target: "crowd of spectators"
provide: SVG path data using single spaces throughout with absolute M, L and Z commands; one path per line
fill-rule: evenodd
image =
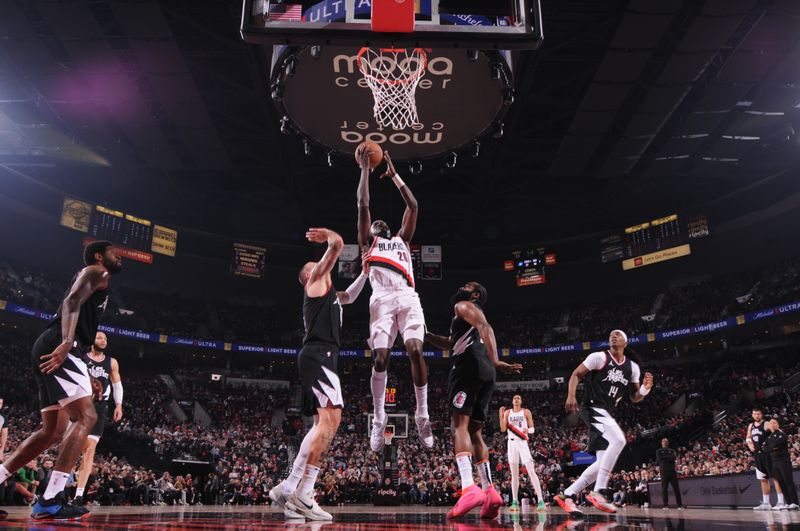
M 800 299 L 800 259 L 794 258 L 760 271 L 748 271 L 674 285 L 663 293 L 660 305 L 655 305 L 658 293 L 643 293 L 606 302 L 568 306 L 556 309 L 530 309 L 526 311 L 491 311 L 500 346 L 524 347 L 584 339 L 600 339 L 611 329 L 623 326 L 629 335 L 707 323 L 741 313 Z M 145 291 L 128 287 L 114 287 L 104 324 L 196 339 L 210 339 L 291 347 L 297 347 L 302 337 L 302 324 L 299 312 L 287 312 L 279 308 L 257 304 L 254 300 L 212 301 L 188 300 L 169 293 Z M 48 311 L 55 311 L 69 278 L 0 261 L 0 298 Z M 343 340 L 346 348 L 365 348 L 368 328 L 368 315 L 348 311 Z M 434 312 L 428 312 L 429 328 L 443 332 L 450 324 Z

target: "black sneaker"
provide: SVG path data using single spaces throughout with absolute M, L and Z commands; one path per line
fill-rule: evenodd
M 63 493 L 59 493 L 58 495 L 49 500 L 40 499 L 33 505 L 31 517 L 38 520 L 43 519 L 66 520 L 75 520 L 83 518 L 89 514 L 89 510 L 66 502 Z
M 73 505 L 82 507 L 86 505 L 85 504 L 83 496 L 78 496 L 72 501 Z

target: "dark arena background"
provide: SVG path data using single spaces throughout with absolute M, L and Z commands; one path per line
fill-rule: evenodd
M 800 6 L 798 0 L 285 0 L 0 0 L 0 476 L 0 529 L 309 529 L 381 531 L 512 529 L 800 529 L 796 500 L 800 477 Z M 108 240 L 124 265 L 111 279 L 107 302 L 80 312 L 96 312 L 125 391 L 110 391 L 93 462 L 76 404 L 91 404 L 85 395 L 43 413 L 38 385 L 47 377 L 69 396 L 82 391 L 68 356 L 61 379 L 44 375 L 31 358 L 37 337 L 70 306 L 69 288 L 83 265 L 84 246 Z M 413 283 L 372 261 L 365 293 L 343 308 L 336 383 L 307 384 L 310 371 L 297 369 L 304 337 L 302 265 L 340 250 L 331 274 L 334 289 L 344 291 L 363 271 L 357 221 L 366 204 L 357 197 L 361 172 L 353 154 L 366 139 L 390 153 L 401 181 L 382 165 L 368 175 L 370 219 L 385 219 L 391 234 L 404 233 Z M 371 285 L 379 275 L 401 278 L 403 293 L 418 292 L 427 332 L 445 337 L 444 345 L 427 335 L 420 358 L 410 357 L 400 337 L 392 346 L 385 393 L 373 394 L 378 351 L 370 349 Z M 489 465 L 464 463 L 456 420 L 470 393 L 452 394 L 461 362 L 494 363 L 489 331 L 496 337 L 497 374 L 481 430 L 468 448 L 488 447 Z M 610 417 L 584 419 L 567 409 L 571 376 L 595 351 L 607 361 L 577 383 L 577 401 L 597 406 L 598 390 L 629 378 L 629 359 L 640 365 L 640 390 L 611 387 Z M 342 416 L 316 471 L 302 442 L 314 421 L 306 407 Z M 30 461 L 19 462 L 29 435 L 46 431 L 44 417 L 76 422 Z M 433 447 L 424 442 L 415 419 L 419 362 L 428 364 L 427 402 Z M 513 437 L 502 415 L 517 394 L 532 416 L 534 431 Z M 452 507 L 495 494 L 503 501 L 498 514 L 447 516 Z M 450 336 L 451 319 L 466 307 L 482 310 L 490 327 L 459 314 L 471 345 Z M 485 305 L 451 300 L 469 282 L 480 282 L 489 294 Z M 283 509 L 306 498 L 327 517 L 288 518 Z M 612 468 L 606 487 L 573 482 L 604 463 Z M 292 476 L 295 463 L 308 488 L 270 500 Z M 613 329 L 627 334 L 622 370 L 606 368 L 617 362 Z M 509 464 L 508 449 L 522 440 L 533 461 Z M 611 466 L 590 444 L 598 438 L 620 452 Z M 340 233 L 310 243 L 305 233 L 316 226 Z M 386 424 L 373 419 L 373 397 L 385 400 Z M 327 374 L 333 345 L 314 370 Z M 775 422 L 753 430 L 756 412 Z M 383 448 L 373 452 L 373 425 Z

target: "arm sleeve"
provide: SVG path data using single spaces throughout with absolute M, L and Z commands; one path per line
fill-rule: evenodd
M 583 362 L 584 366 L 591 371 L 594 370 L 598 370 L 602 369 L 606 362 L 605 353 L 601 352 L 592 352 Z
M 122 381 L 111 384 L 113 392 L 114 401 L 116 405 L 121 405 L 123 401 L 123 390 Z
M 640 375 L 640 369 L 637 363 L 633 362 L 632 363 L 632 383 L 639 385 L 641 380 Z
M 367 276 L 363 271 L 355 280 L 345 291 L 348 297 L 347 304 L 354 302 L 360 294 L 364 286 Z

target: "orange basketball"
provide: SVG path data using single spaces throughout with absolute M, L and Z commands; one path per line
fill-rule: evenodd
M 370 154 L 369 158 L 370 162 L 370 167 L 374 169 L 383 161 L 383 151 L 379 144 L 368 140 L 366 140 L 357 147 L 355 154 L 356 161 L 358 162 L 361 153 L 363 149 L 367 149 Z

